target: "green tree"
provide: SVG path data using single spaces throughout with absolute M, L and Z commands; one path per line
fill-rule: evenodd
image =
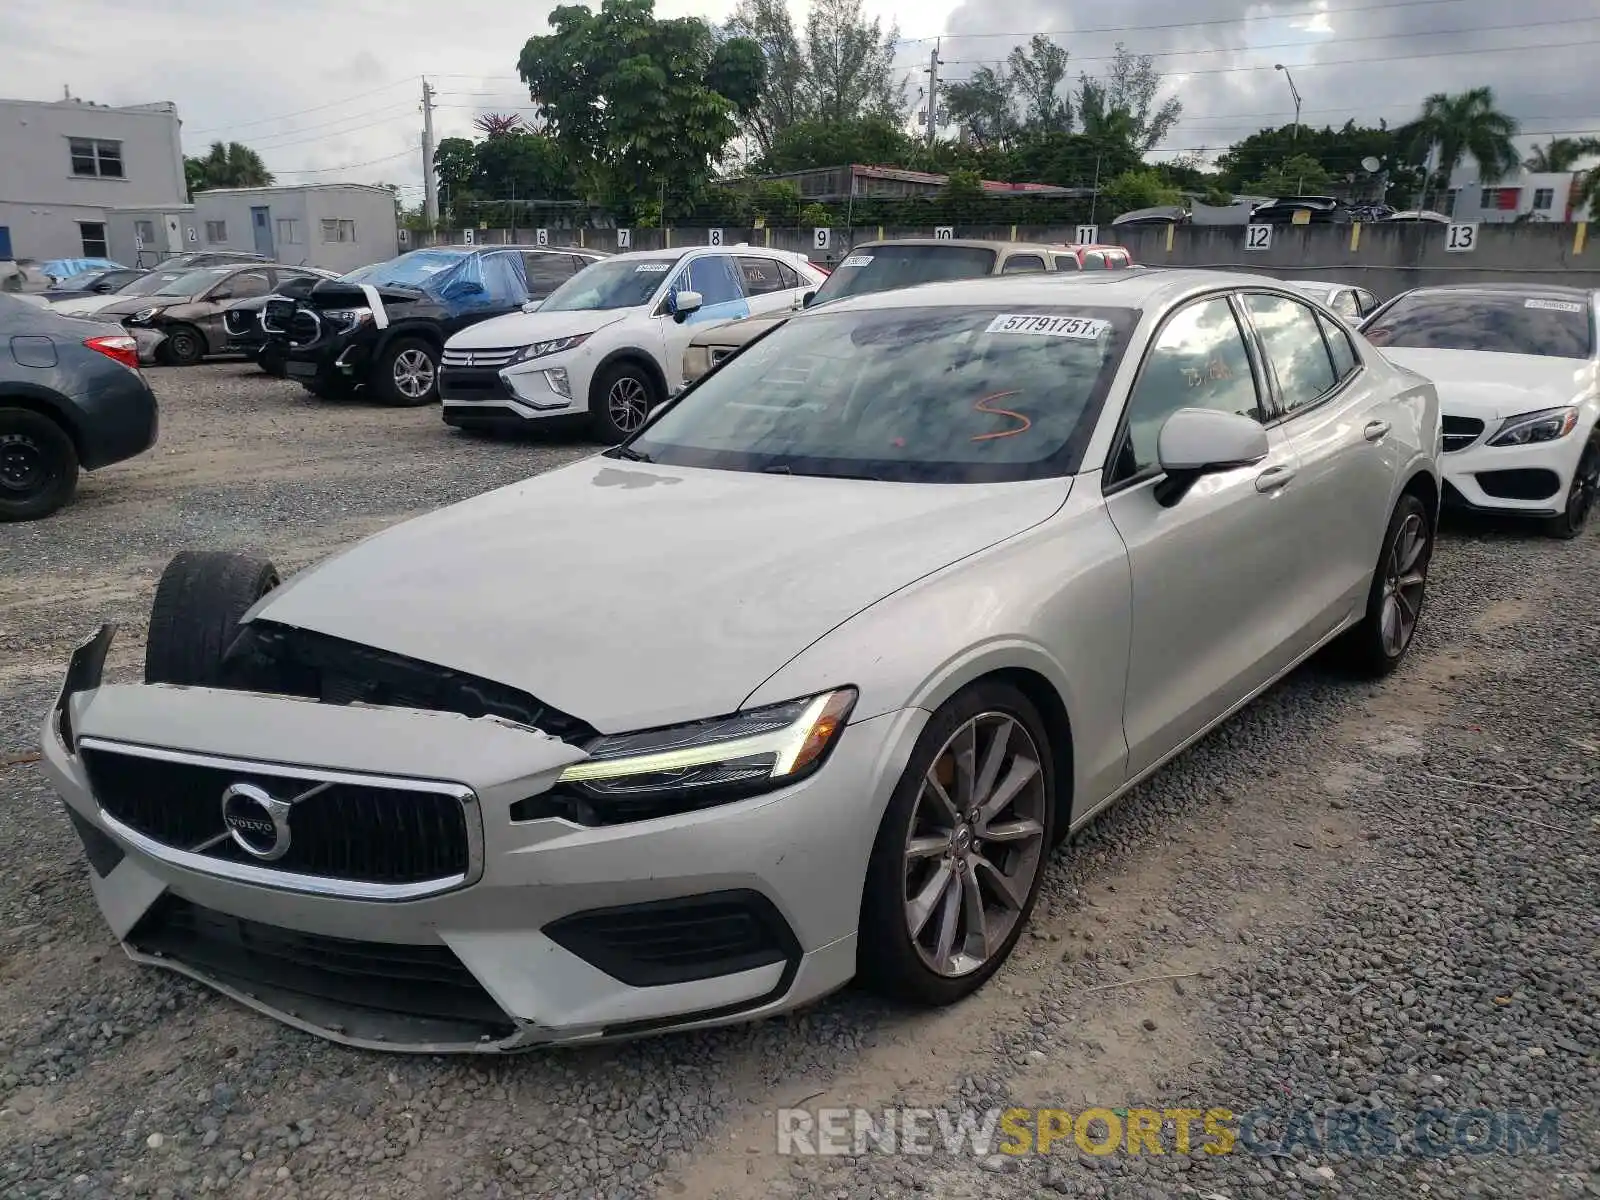
M 652 0 L 605 0 L 597 13 L 577 5 L 558 6 L 548 18 L 553 33 L 528 39 L 517 66 L 554 139 L 587 186 L 601 193 L 593 198 L 622 210 L 665 197 L 681 209 L 705 190 L 715 164 L 738 131 L 737 112 L 750 97 L 730 98 L 714 89 L 711 78 L 728 79 L 738 39 L 718 40 L 700 18 L 656 19 Z
M 1081 74 L 1076 106 L 1084 134 L 1104 140 L 1126 140 L 1140 153 L 1150 151 L 1172 131 L 1182 114 L 1182 103 L 1175 96 L 1157 103 L 1163 76 L 1155 69 L 1153 55 L 1134 55 L 1119 41 L 1111 67 L 1097 81 Z
M 473 120 L 473 126 L 489 138 L 493 138 L 521 131 L 524 127 L 523 118 L 517 114 L 483 113 Z
M 477 146 L 467 138 L 447 138 L 440 141 L 435 148 L 433 163 L 439 184 L 453 192 L 464 192 L 470 188 L 477 169 Z
M 1155 170 L 1148 168 L 1121 173 L 1100 188 L 1097 207 L 1102 213 L 1111 216 L 1143 208 L 1178 204 L 1182 198 L 1180 192 L 1167 184 Z
M 1418 161 L 1434 155 L 1434 175 L 1431 186 L 1442 194 L 1455 170 L 1469 156 L 1476 162 L 1482 181 L 1492 183 L 1517 167 L 1519 157 L 1512 141 L 1519 127 L 1515 119 L 1496 109 L 1492 88 L 1484 86 L 1453 95 L 1438 92 L 1425 98 L 1420 116 L 1404 129 L 1409 156 Z
M 897 26 L 884 31 L 878 18 L 867 21 L 862 13 L 862 0 L 813 0 L 806 22 L 806 86 L 815 118 L 840 122 L 869 114 L 901 118 L 905 109 L 903 80 L 896 80 L 894 69 L 894 48 L 899 39 Z
M 1558 173 L 1572 170 L 1581 158 L 1600 153 L 1600 138 L 1553 137 L 1548 144 L 1535 146 L 1522 165 L 1530 172 L 1541 173 Z
M 1259 180 L 1253 182 L 1245 188 L 1246 192 L 1269 196 L 1323 195 L 1328 192 L 1333 182 L 1333 177 L 1316 158 L 1306 154 L 1299 154 L 1290 157 L 1266 171 Z
M 1382 124 L 1373 127 L 1359 126 L 1352 120 L 1338 128 L 1285 125 L 1275 129 L 1263 129 L 1232 145 L 1217 158 L 1218 185 L 1235 193 L 1249 193 L 1255 184 L 1295 155 L 1306 155 L 1320 163 L 1334 181 L 1347 181 L 1354 191 L 1366 191 L 1376 199 L 1379 183 L 1386 183 L 1389 191 L 1382 198 L 1400 208 L 1409 207 L 1422 186 L 1422 171 L 1409 160 L 1409 143 Z M 1364 164 L 1370 158 L 1381 164 L 1378 172 L 1369 174 Z
M 765 84 L 758 103 L 746 120 L 746 130 L 755 140 L 762 155 L 769 155 L 778 136 L 791 126 L 811 117 L 812 110 L 806 86 L 807 62 L 788 7 L 784 0 L 741 0 L 725 28 L 726 34 L 753 42 L 761 53 L 765 66 Z
M 1071 101 L 1061 91 L 1068 69 L 1068 52 L 1043 34 L 1034 34 L 1026 51 L 1020 46 L 1013 48 L 1007 60 L 1007 68 L 1013 91 L 1021 107 L 1021 127 L 1027 133 L 1071 132 L 1073 119 Z
M 257 152 L 238 142 L 217 142 L 212 143 L 206 156 L 185 160 L 185 175 L 191 192 L 216 188 L 249 187 L 262 187 L 271 185 L 275 179 Z
M 983 66 L 974 71 L 966 80 L 950 84 L 944 88 L 944 105 L 951 119 L 962 128 L 976 146 L 985 150 L 1006 150 L 1014 144 L 1021 132 L 1021 125 L 1015 113 L 1016 85 L 1010 71 Z
M 760 173 L 781 173 L 856 163 L 875 165 L 897 165 L 906 160 L 909 138 L 896 123 L 882 116 L 867 116 L 846 121 L 806 120 L 788 127 L 776 137 L 772 151 L 760 162 Z
M 571 195 L 571 172 L 565 155 L 557 144 L 549 138 L 528 132 L 514 132 L 488 138 L 475 146 L 475 172 L 472 178 L 474 188 L 484 196 L 495 200 L 542 201 L 569 199 Z

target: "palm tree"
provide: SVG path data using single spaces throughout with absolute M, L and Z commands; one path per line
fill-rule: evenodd
M 1482 181 L 1492 183 L 1517 167 L 1520 160 L 1512 141 L 1519 127 L 1515 119 L 1495 109 L 1493 90 L 1485 85 L 1454 95 L 1438 93 L 1426 97 L 1420 116 L 1402 131 L 1412 157 L 1419 161 L 1436 152 L 1435 188 L 1448 188 L 1450 177 L 1468 155 L 1477 163 Z
M 473 126 L 490 138 L 523 131 L 524 123 L 521 115 L 513 114 L 483 113 L 473 121 Z
M 1600 154 L 1600 138 L 1590 137 L 1577 138 L 1555 137 L 1546 145 L 1534 147 L 1529 157 L 1523 161 L 1523 166 L 1532 173 L 1560 173 L 1573 170 L 1579 159 L 1592 155 Z
M 232 187 L 259 187 L 272 185 L 274 178 L 257 152 L 238 142 L 223 143 L 219 141 L 212 144 L 206 156 L 200 160 L 202 175 L 206 188 Z

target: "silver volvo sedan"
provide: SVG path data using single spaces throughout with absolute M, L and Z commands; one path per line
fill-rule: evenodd
M 704 1026 L 769 1015 L 818 998 L 854 978 L 911 1003 L 946 1005 L 975 992 L 1002 964 L 1023 932 L 1052 846 L 1323 646 L 1369 677 L 1398 665 L 1417 630 L 1439 506 L 1440 417 L 1433 385 L 1385 359 L 1303 294 L 1255 276 L 1176 271 L 964 280 L 848 300 L 794 318 L 720 364 L 621 447 L 397 526 L 281 583 L 270 562 L 237 553 L 184 552 L 156 590 L 143 684 L 103 682 L 108 626 L 77 651 L 43 732 L 45 761 L 84 844 L 100 909 L 134 960 L 180 971 L 292 1025 L 350 1045 L 417 1051 L 488 1051 Z

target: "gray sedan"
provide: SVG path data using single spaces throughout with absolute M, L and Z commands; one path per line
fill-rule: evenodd
M 1024 931 L 1051 847 L 1318 650 L 1333 645 L 1357 673 L 1380 676 L 1402 663 L 1418 625 L 1439 509 L 1439 409 L 1433 384 L 1383 359 L 1327 311 L 1273 279 L 1173 270 L 979 279 L 846 299 L 795 317 L 691 386 L 623 446 L 401 525 L 279 584 L 271 562 L 235 552 L 180 553 L 157 587 L 142 685 L 102 681 L 109 626 L 77 652 L 43 732 L 44 760 L 83 840 L 103 914 L 134 960 L 183 972 L 277 1018 L 341 1042 L 390 1050 L 482 1052 L 719 1024 L 778 1013 L 860 977 L 887 995 L 935 1006 L 968 997 L 999 969 Z

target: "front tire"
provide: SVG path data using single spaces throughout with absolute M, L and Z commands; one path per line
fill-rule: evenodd
M 260 598 L 278 586 L 280 579 L 275 566 L 267 559 L 236 552 L 184 551 L 174 556 L 162 574 L 152 607 L 145 662 L 145 682 L 207 687 L 221 682 L 223 657 L 239 631 L 240 619 Z
M 438 398 L 439 351 L 430 343 L 421 339 L 402 337 L 394 340 L 384 349 L 373 366 L 369 389 L 382 404 L 398 407 L 416 407 L 434 403 Z
M 642 366 L 630 361 L 623 361 L 606 368 L 595 379 L 590 396 L 592 431 L 596 440 L 609 444 L 619 444 L 643 427 L 650 413 L 662 400 L 660 389 L 649 372 Z
M 206 342 L 203 334 L 193 326 L 179 325 L 167 331 L 167 337 L 160 347 L 161 355 L 170 366 L 192 366 L 201 362 L 206 352 Z
M 1563 513 L 1546 521 L 1545 530 L 1552 537 L 1568 540 L 1578 537 L 1587 525 L 1600 493 L 1600 433 L 1592 434 L 1583 452 L 1568 491 Z
M 64 428 L 50 418 L 28 409 L 0 407 L 0 521 L 32 520 L 48 516 L 66 505 L 75 494 L 79 473 L 79 461 L 73 441 Z
M 922 732 L 883 819 L 869 860 L 859 934 L 858 971 L 868 988 L 896 999 L 928 1007 L 952 1004 L 976 992 L 1005 961 L 1023 932 L 1039 891 L 1054 832 L 1058 789 L 1049 737 L 1041 717 L 1026 696 L 1010 685 L 986 681 L 963 690 L 937 711 Z
M 1421 499 L 1407 492 L 1399 498 L 1386 530 L 1379 559 L 1371 581 L 1365 615 L 1341 640 L 1345 660 L 1352 670 L 1367 678 L 1378 678 L 1393 672 L 1409 651 L 1421 614 L 1433 547 L 1434 526 Z

